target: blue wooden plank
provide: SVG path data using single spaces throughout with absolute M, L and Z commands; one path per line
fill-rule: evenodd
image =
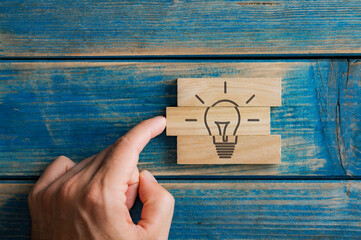
M 273 0 L 251 1 L 244 0 L 190 1 L 131 1 L 95 0 L 77 1 L 59 0 L 55 1 L 33 0 L 3 0 L 0 4 L 0 56 L 117 56 L 140 55 L 216 55 L 225 54 L 249 56 L 254 55 L 262 56 L 277 55 L 334 55 L 359 54 L 361 42 L 361 7 L 358 0 L 341 1 L 337 0 Z
M 336 111 L 339 105 L 339 82 L 347 82 L 348 65 L 346 60 L 302 60 L 298 61 L 147 61 L 124 62 L 120 61 L 96 62 L 91 61 L 57 62 L 1 62 L 0 70 L 0 176 L 20 176 L 39 175 L 48 163 L 59 155 L 65 155 L 77 161 L 95 153 L 110 144 L 141 120 L 164 113 L 167 106 L 176 106 L 176 77 L 281 77 L 283 90 L 282 99 L 283 106 L 271 110 L 271 134 L 282 134 L 282 164 L 266 166 L 248 165 L 216 166 L 184 166 L 176 164 L 176 138 L 163 135 L 151 141 L 140 157 L 139 169 L 148 169 L 158 176 L 165 175 L 237 175 L 310 176 L 344 176 L 348 166 L 343 159 L 356 160 L 351 152 L 339 150 L 348 147 L 338 140 L 337 130 L 340 125 L 337 121 Z M 359 105 L 354 102 L 348 105 L 349 111 L 345 111 L 344 116 L 351 118 Z M 352 168 L 347 173 L 360 177 L 360 169 Z
M 268 238 L 275 239 L 359 239 L 361 232 L 361 183 L 357 181 L 219 181 L 196 181 L 192 182 L 172 181 L 161 181 L 162 185 L 172 193 L 176 200 L 174 216 L 170 232 L 170 239 L 264 239 Z M 1 239 L 16 238 L 23 239 L 29 237 L 29 219 L 27 207 L 27 194 L 32 184 L 1 183 L 0 186 L 0 235 Z M 139 217 L 141 206 L 138 201 L 131 212 L 136 222 Z
M 340 158 L 344 165 L 348 175 L 358 175 L 361 171 L 361 78 L 360 80 L 361 73 L 361 69 L 359 60 L 352 60 L 349 65 L 348 76 L 347 81 L 340 82 L 339 99 L 337 115 L 338 115 L 338 122 L 339 128 L 337 128 L 337 133 L 340 145 Z

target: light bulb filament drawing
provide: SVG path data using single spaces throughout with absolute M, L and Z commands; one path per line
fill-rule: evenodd
M 228 140 L 228 136 L 226 136 L 226 131 L 228 124 L 229 126 L 230 121 L 223 122 L 219 121 L 215 121 L 215 123 L 217 126 L 219 131 L 219 135 L 223 136 L 222 137 L 222 141 L 227 142 Z

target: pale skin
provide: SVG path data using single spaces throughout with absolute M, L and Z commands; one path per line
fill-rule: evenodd
M 96 155 L 87 158 L 77 164 L 65 156 L 61 156 L 48 166 L 31 191 L 28 200 L 32 223 L 32 239 L 167 239 L 172 219 L 174 207 L 174 197 L 158 183 L 151 173 L 145 170 L 139 173 L 137 166 L 139 155 L 150 139 L 160 134 L 165 129 L 166 121 L 164 117 L 156 117 L 142 122 L 136 126 L 113 144 Z M 138 195 L 143 205 L 140 221 L 135 225 L 132 220 L 129 211 Z

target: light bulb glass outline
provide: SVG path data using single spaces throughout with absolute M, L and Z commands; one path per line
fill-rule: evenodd
M 236 106 L 234 107 L 237 113 L 238 117 L 238 121 L 236 125 L 235 129 L 233 133 L 233 135 L 236 135 L 237 131 L 241 121 L 241 118 L 240 113 L 237 107 L 238 107 L 238 104 L 233 101 L 227 99 L 223 99 L 216 102 L 210 107 L 207 108 L 204 115 L 204 122 L 208 132 L 211 137 L 212 135 L 211 131 L 207 122 L 207 117 L 208 111 L 209 111 L 211 107 L 213 107 L 218 104 L 222 102 L 228 102 Z
M 232 158 L 233 152 L 234 152 L 238 137 L 236 135 L 239 126 L 241 121 L 241 118 L 240 113 L 238 109 L 238 104 L 232 101 L 227 99 L 223 99 L 216 102 L 210 107 L 207 108 L 204 115 L 204 122 L 210 136 L 212 136 L 214 146 L 215 144 L 216 151 L 219 158 L 224 159 L 228 158 L 228 159 Z M 216 121 L 214 122 L 217 126 L 219 133 L 222 137 L 222 140 L 219 142 L 216 141 L 216 136 L 214 136 L 213 137 L 207 121 L 208 111 L 209 111 L 211 107 L 213 107 L 222 102 L 227 102 L 232 104 L 235 106 L 234 108 L 237 114 L 237 123 L 233 133 L 234 138 L 234 142 L 230 142 L 228 136 L 226 135 L 226 131 L 227 127 L 230 122 L 231 121 Z M 223 130 L 223 132 L 221 125 L 224 125 Z

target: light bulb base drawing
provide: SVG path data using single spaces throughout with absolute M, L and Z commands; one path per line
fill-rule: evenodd
M 237 143 L 237 136 L 226 136 L 226 139 L 225 136 L 220 136 L 221 137 L 221 141 L 216 141 L 216 139 L 218 136 L 213 136 L 213 143 L 215 146 L 217 154 L 219 157 L 219 158 L 223 159 L 228 158 L 228 159 L 232 158 L 235 148 L 235 146 Z M 231 137 L 234 137 L 234 141 L 229 141 Z
M 218 143 L 215 145 L 218 156 L 223 159 L 224 158 L 232 158 L 232 156 L 234 152 L 235 144 L 231 143 Z

